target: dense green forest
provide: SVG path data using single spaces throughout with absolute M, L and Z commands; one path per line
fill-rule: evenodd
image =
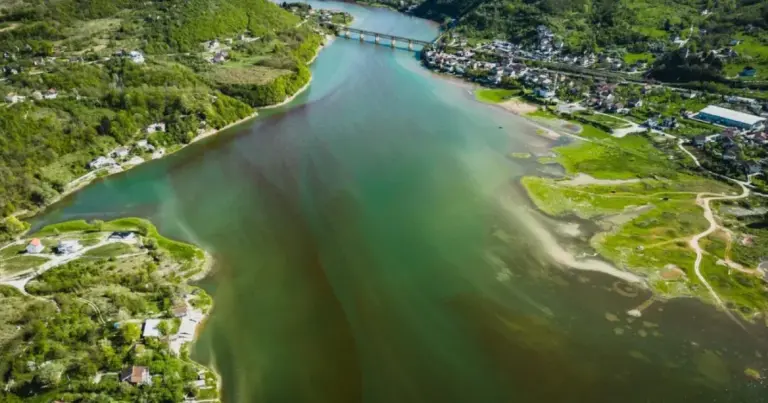
M 137 140 L 146 139 L 151 145 L 172 150 L 191 141 L 201 130 L 216 129 L 253 114 L 252 107 L 277 103 L 294 93 L 310 80 L 305 64 L 314 55 L 322 39 L 308 27 L 298 28 L 299 18 L 266 0 L 170 0 L 155 2 L 132 0 L 21 0 L 0 5 L 0 93 L 8 101 L 0 107 L 0 214 L 3 218 L 16 213 L 32 212 L 56 199 L 72 180 L 88 172 L 87 163 L 121 145 L 131 148 Z M 0 241 L 25 228 L 22 223 L 0 219 Z M 223 80 L 238 71 L 241 76 L 259 76 L 260 80 L 243 84 Z M 212 56 L 219 51 L 229 52 L 229 58 L 223 63 L 211 63 Z M 148 134 L 144 129 L 155 123 L 164 123 L 166 130 Z M 226 39 L 221 48 L 207 49 L 207 41 Z M 129 51 L 140 51 L 145 57 L 137 62 L 126 56 Z M 57 97 L 40 97 L 52 88 L 57 91 Z M 235 41 L 240 37 L 247 37 L 248 41 Z

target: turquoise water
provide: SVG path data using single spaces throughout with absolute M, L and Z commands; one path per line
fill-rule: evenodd
M 537 217 L 515 179 L 537 169 L 534 163 L 509 158 L 509 153 L 545 150 L 548 144 L 520 119 L 501 110 L 475 102 L 466 85 L 434 76 L 420 67 L 414 53 L 338 38 L 320 54 L 312 69 L 315 77 L 309 90 L 285 107 L 263 112 L 259 118 L 187 148 L 174 155 L 98 182 L 52 207 L 35 224 L 82 218 L 141 216 L 153 220 L 164 234 L 200 244 L 214 254 L 217 272 L 203 283 L 215 296 L 216 308 L 194 351 L 197 359 L 214 362 L 222 375 L 226 402 L 713 402 L 765 401 L 766 387 L 743 376 L 746 366 L 765 371 L 766 337 L 762 327 L 741 330 L 715 309 L 692 300 L 653 303 L 638 320 L 624 314 L 648 299 L 649 294 L 604 275 L 570 270 L 555 264 L 529 227 Z M 347 9 L 356 16 L 355 24 L 372 30 L 431 40 L 438 32 L 434 24 L 388 11 L 338 3 L 314 2 L 315 6 Z

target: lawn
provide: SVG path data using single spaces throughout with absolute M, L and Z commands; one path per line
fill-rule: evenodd
M 623 120 L 611 116 L 600 114 L 593 114 L 581 112 L 577 114 L 582 118 L 594 123 L 601 124 L 614 129 L 624 128 L 629 126 L 629 124 Z
M 122 243 L 110 243 L 88 251 L 84 256 L 90 257 L 107 258 L 114 257 L 122 255 L 135 253 L 138 252 L 138 249 L 130 245 Z
M 645 52 L 647 53 L 626 53 L 623 58 L 626 64 L 633 64 L 639 61 L 644 61 L 650 64 L 655 60 L 655 56 L 653 54 Z
M 482 102 L 489 103 L 499 103 L 504 101 L 512 97 L 520 94 L 520 90 L 498 89 L 493 89 L 484 88 L 475 90 L 475 96 L 477 100 Z
M 49 260 L 43 257 L 35 256 L 22 255 L 20 256 L 10 258 L 0 261 L 0 270 L 5 274 L 11 274 L 36 267 Z
M 253 65 L 245 65 L 239 64 L 224 65 L 215 67 L 213 71 L 207 74 L 210 79 L 220 84 L 256 85 L 260 85 L 268 83 L 272 81 L 276 78 L 291 73 L 291 71 L 287 70 L 276 69 L 268 67 Z

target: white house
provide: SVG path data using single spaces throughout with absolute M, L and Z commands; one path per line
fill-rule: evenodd
M 150 151 L 154 151 L 155 149 L 154 145 L 149 144 L 147 140 L 140 140 L 136 142 L 136 147 L 143 150 Z
M 152 155 L 152 159 L 157 159 L 162 158 L 165 154 L 165 149 L 163 148 L 158 148 Z
M 145 60 L 144 55 L 140 52 L 135 50 L 130 52 L 129 53 L 129 57 L 133 63 L 139 64 L 143 64 Z
M 129 155 L 130 151 L 127 147 L 118 147 L 110 153 L 110 156 L 114 158 L 124 159 Z
M 554 97 L 556 92 L 552 90 L 547 88 L 538 88 L 535 90 L 535 94 L 540 97 L 545 99 L 549 99 Z
M 43 94 L 43 98 L 47 100 L 57 99 L 58 93 L 56 89 L 52 88 L 50 88 Z
M 74 253 L 78 251 L 82 248 L 78 240 L 60 240 L 56 250 L 60 254 L 69 254 Z
M 13 93 L 9 93 L 5 98 L 6 102 L 13 104 L 23 102 L 26 100 L 26 97 L 18 95 L 19 94 Z
M 159 319 L 147 319 L 144 323 L 143 331 L 142 336 L 146 338 L 147 337 L 160 337 L 161 335 L 159 328 L 158 330 L 159 324 L 163 321 Z
M 136 235 L 134 232 L 128 231 L 116 231 L 118 232 L 114 232 L 109 236 L 108 240 L 117 240 L 122 241 L 131 242 L 136 240 Z
M 94 169 L 98 169 L 103 167 L 116 165 L 116 161 L 114 159 L 102 156 L 99 156 L 88 164 L 89 168 Z
M 165 123 L 159 122 L 161 123 L 154 123 L 148 126 L 145 130 L 148 134 L 151 134 L 157 132 L 164 132 L 166 131 L 166 127 Z
M 41 252 L 44 248 L 43 244 L 42 243 L 39 238 L 33 238 L 26 247 L 26 252 L 29 254 L 37 254 Z

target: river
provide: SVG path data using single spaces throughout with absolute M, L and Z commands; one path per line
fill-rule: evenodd
M 421 68 L 414 53 L 340 38 L 324 49 L 312 67 L 314 78 L 310 88 L 285 107 L 265 111 L 256 119 L 205 140 L 168 157 L 104 179 L 64 199 L 35 220 L 35 226 L 64 220 L 141 216 L 153 220 L 164 234 L 201 245 L 215 255 L 215 273 L 202 283 L 215 296 L 215 309 L 193 352 L 196 359 L 214 363 L 222 377 L 225 402 L 681 402 L 766 402 L 766 386 L 743 375 L 748 366 L 768 375 L 765 326 L 750 326 L 744 331 L 711 306 L 690 299 L 652 303 L 638 319 L 625 314 L 650 298 L 647 291 L 605 274 L 573 270 L 556 262 L 541 236 L 557 224 L 535 213 L 516 179 L 541 169 L 534 161 L 511 158 L 510 153 L 544 152 L 551 144 L 523 120 L 497 108 L 476 103 L 465 84 L 438 77 Z M 386 10 L 329 2 L 310 2 L 316 6 L 352 11 L 357 27 L 430 40 L 439 33 L 436 24 Z M 561 235 L 550 235 L 569 249 L 579 243 Z

